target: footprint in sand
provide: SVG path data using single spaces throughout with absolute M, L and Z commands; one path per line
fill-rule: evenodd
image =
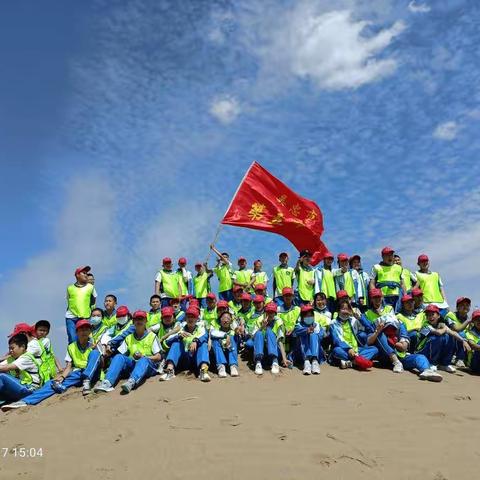
M 439 411 L 435 411 L 433 412 L 428 412 L 425 414 L 432 417 L 445 418 L 447 413 Z
M 464 400 L 471 401 L 472 399 L 470 395 L 458 395 L 454 396 L 454 399 L 460 401 Z
M 220 419 L 221 426 L 222 425 L 236 427 L 240 425 L 241 425 L 240 416 L 238 415 L 234 415 L 233 417 L 229 418 Z

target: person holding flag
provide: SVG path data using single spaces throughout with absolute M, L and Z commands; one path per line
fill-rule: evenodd
M 232 289 L 233 285 L 232 274 L 232 265 L 229 259 L 229 255 L 226 251 L 222 253 L 217 249 L 213 243 L 210 245 L 210 249 L 217 255 L 217 265 L 213 269 L 218 278 L 219 286 L 218 290 L 219 292 L 219 299 L 227 301 L 227 302 L 233 300 L 233 294 Z

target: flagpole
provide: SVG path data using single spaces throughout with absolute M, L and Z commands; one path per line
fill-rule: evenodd
M 253 161 L 247 170 L 237 188 L 222 218 L 224 218 L 226 214 L 229 210 L 239 190 L 250 171 L 253 167 L 257 161 Z M 215 245 L 223 225 L 220 220 L 214 238 L 214 239 L 211 244 Z M 206 262 L 207 264 L 210 257 L 211 249 L 209 249 L 205 264 Z

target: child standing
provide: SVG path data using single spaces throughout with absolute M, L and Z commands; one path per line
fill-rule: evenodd
M 219 285 L 218 289 L 219 293 L 219 299 L 223 300 L 228 301 L 232 300 L 232 289 L 233 285 L 232 274 L 232 265 L 229 259 L 229 254 L 225 252 L 221 253 L 217 250 L 213 244 L 211 244 L 210 247 L 212 251 L 218 256 L 216 268 L 215 266 L 213 270 L 217 276 Z

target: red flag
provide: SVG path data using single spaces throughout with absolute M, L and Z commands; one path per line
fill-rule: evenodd
M 312 265 L 316 265 L 322 259 L 327 249 L 320 238 L 323 232 L 323 221 L 322 212 L 315 202 L 304 198 L 295 193 L 255 161 L 250 167 L 239 187 L 221 223 L 272 232 L 284 236 L 299 250 L 308 249 L 312 254 Z

